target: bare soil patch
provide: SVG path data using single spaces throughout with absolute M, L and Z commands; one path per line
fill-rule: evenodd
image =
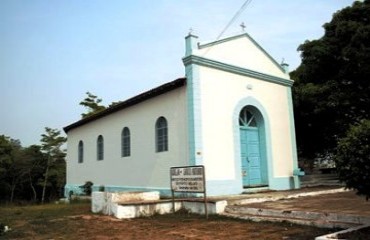
M 370 216 L 370 201 L 366 201 L 365 197 L 360 196 L 356 195 L 352 190 L 347 192 L 343 192 L 304 197 L 292 199 L 287 199 L 276 201 L 248 204 L 248 206 L 255 208 L 275 209 L 303 211 L 316 212 L 339 213 L 341 214 Z
M 181 213 L 126 220 L 121 220 L 108 216 L 92 214 L 90 211 L 90 203 L 77 203 L 66 205 L 58 205 L 52 204 L 40 206 L 14 207 L 0 207 L 0 222 L 9 226 L 13 230 L 0 237 L 0 239 L 119 239 L 149 239 L 153 240 L 164 239 L 197 239 L 201 240 L 214 239 L 312 239 L 316 236 L 326 234 L 334 230 L 295 225 L 287 223 L 271 223 L 263 222 L 257 223 L 243 220 L 239 220 L 216 216 L 210 216 L 207 221 L 203 216 L 185 213 Z

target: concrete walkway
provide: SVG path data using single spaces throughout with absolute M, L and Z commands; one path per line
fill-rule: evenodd
M 370 224 L 370 202 L 367 202 L 365 198 L 357 196 L 354 192 L 345 190 L 344 188 L 322 187 L 316 187 L 314 188 L 305 188 L 297 190 L 289 191 L 270 192 L 232 196 L 226 198 L 228 204 L 223 214 L 228 216 L 257 221 L 285 221 L 307 225 L 312 225 L 320 227 L 339 228 L 345 228 L 367 224 Z

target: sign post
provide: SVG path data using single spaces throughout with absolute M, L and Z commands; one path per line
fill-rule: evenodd
M 203 193 L 204 197 L 205 215 L 208 220 L 207 199 L 206 194 L 205 173 L 203 165 L 197 165 L 195 166 L 171 167 L 170 172 L 171 184 L 172 198 L 173 208 L 173 212 L 175 212 L 174 192 L 182 192 L 199 193 Z

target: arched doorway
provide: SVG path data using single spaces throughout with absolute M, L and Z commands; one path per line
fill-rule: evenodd
M 263 118 L 260 112 L 255 107 L 251 106 L 245 106 L 241 111 L 239 115 L 240 143 L 240 144 L 242 175 L 243 187 L 252 187 L 265 186 L 268 184 L 267 171 L 266 150 L 263 137 L 264 129 Z

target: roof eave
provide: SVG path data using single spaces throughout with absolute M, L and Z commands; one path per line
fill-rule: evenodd
M 112 106 L 102 111 L 73 123 L 63 128 L 66 134 L 67 132 L 75 128 L 79 127 L 88 123 L 104 117 L 121 110 L 127 108 L 145 101 L 168 92 L 186 85 L 186 78 L 179 78 L 175 80 L 164 84 L 145 92 L 128 99 L 122 102 Z

